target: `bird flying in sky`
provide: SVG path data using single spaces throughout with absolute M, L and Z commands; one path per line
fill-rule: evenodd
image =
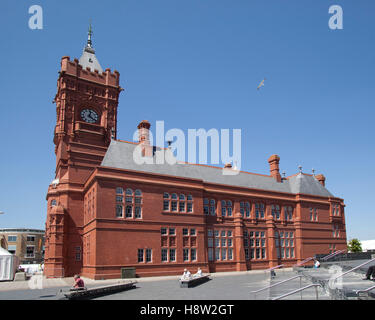
M 258 86 L 257 89 L 258 91 L 263 85 L 264 87 L 264 82 L 266 79 L 265 77 Z

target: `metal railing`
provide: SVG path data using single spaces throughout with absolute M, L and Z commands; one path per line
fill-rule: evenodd
M 332 279 L 334 281 L 335 281 L 341 277 L 343 277 L 343 276 L 356 270 L 365 265 L 375 261 L 375 257 L 374 259 L 372 259 L 353 268 L 348 271 L 347 271 Z
M 281 284 L 288 282 L 297 278 L 300 278 L 300 286 L 301 288 L 301 283 L 303 275 L 298 275 L 293 277 L 279 282 L 274 284 L 260 289 L 255 291 L 251 291 L 250 293 L 254 294 L 254 300 L 255 300 L 257 293 L 258 293 L 265 290 L 269 289 L 273 287 L 275 287 Z M 302 293 L 301 296 L 302 298 Z
M 298 267 L 305 263 L 314 259 L 313 257 L 308 257 L 310 258 L 307 258 L 304 260 L 294 265 L 294 267 Z
M 345 252 L 346 250 L 344 249 L 342 250 L 336 251 L 326 256 L 325 256 L 322 258 L 320 259 L 325 261 L 337 255 Z
M 370 291 L 375 289 L 375 285 L 373 286 L 363 290 L 357 290 L 356 292 L 358 298 L 359 296 L 359 294 L 362 293 L 368 293 Z
M 265 272 L 268 272 L 269 270 L 270 274 L 270 278 L 272 279 L 277 276 L 276 275 L 276 274 L 274 270 L 281 268 L 285 265 L 283 264 L 279 265 L 276 266 L 265 270 Z
M 271 271 L 275 269 L 280 268 L 284 266 L 284 264 L 282 264 L 268 269 L 265 270 L 267 271 Z
M 313 287 L 315 287 L 316 300 L 319 300 L 318 291 L 317 289 L 319 286 L 323 288 L 321 284 L 311 284 L 306 286 L 295 290 L 272 299 L 273 300 L 278 300 L 288 296 L 292 295 L 296 293 L 301 292 L 301 300 L 302 298 L 302 291 L 304 291 L 306 289 Z

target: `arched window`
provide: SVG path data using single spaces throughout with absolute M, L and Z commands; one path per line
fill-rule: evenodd
M 258 219 L 264 219 L 265 215 L 264 213 L 265 209 L 265 207 L 263 203 L 256 203 L 255 206 L 255 218 Z
M 179 212 L 185 212 L 186 208 L 185 196 L 184 194 L 180 194 L 179 199 L 180 200 L 179 203 Z
M 293 208 L 290 206 L 285 206 L 284 209 L 284 216 L 286 221 L 291 221 L 293 218 Z
M 280 206 L 278 205 L 272 205 L 271 210 L 272 215 L 273 219 L 278 220 L 280 219 Z
M 138 219 L 142 218 L 142 192 L 139 188 L 134 191 L 130 188 L 125 188 L 125 200 L 123 196 L 124 189 L 120 187 L 116 187 L 116 217 L 123 218 L 125 212 L 125 218 L 129 219 L 134 218 Z
M 203 210 L 204 208 L 204 213 L 205 215 L 209 215 L 209 200 L 206 198 L 205 197 L 203 203 L 204 205 Z
M 225 216 L 227 214 L 228 217 L 232 216 L 232 201 L 228 200 L 228 201 L 223 200 L 221 201 L 222 207 L 222 216 Z
M 163 197 L 164 201 L 163 199 L 163 211 L 169 211 L 170 209 L 170 197 L 169 193 L 164 192 Z
M 227 201 L 223 200 L 221 202 L 221 214 L 222 216 L 226 216 L 226 202 Z
M 142 193 L 138 188 L 135 192 L 135 204 L 138 205 L 142 203 Z
M 178 206 L 178 200 L 177 202 L 178 197 L 176 193 L 173 193 L 171 197 L 172 198 L 171 205 L 171 211 L 173 212 L 177 212 Z
M 187 198 L 187 211 L 188 213 L 193 212 L 193 199 L 192 195 L 188 195 Z
M 244 217 L 249 218 L 250 216 L 250 206 L 249 202 L 240 202 L 240 212 L 243 218 Z
M 175 193 L 170 194 L 164 191 L 163 196 L 163 211 L 172 212 L 179 212 L 184 213 L 189 212 L 187 213 L 193 212 L 193 199 L 192 195 L 179 194 L 179 195 Z
M 57 201 L 54 199 L 52 200 L 51 201 L 51 207 L 53 207 L 57 205 Z
M 233 211 L 232 206 L 232 201 L 228 200 L 230 201 L 227 201 L 227 210 L 228 216 L 232 216 L 232 209 Z
M 217 215 L 216 214 L 216 210 L 215 201 L 214 199 L 210 199 L 210 214 L 213 216 Z

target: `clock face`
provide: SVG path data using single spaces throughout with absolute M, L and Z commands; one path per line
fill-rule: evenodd
M 98 115 L 94 110 L 90 109 L 83 109 L 81 112 L 81 119 L 86 122 L 89 123 L 96 123 L 98 120 Z

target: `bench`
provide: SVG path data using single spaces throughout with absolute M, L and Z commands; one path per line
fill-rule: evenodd
M 117 284 L 110 285 L 92 288 L 86 289 L 88 288 L 81 288 L 73 289 L 72 288 L 70 292 L 64 294 L 66 298 L 70 300 L 87 299 L 114 293 L 120 292 L 128 289 L 135 288 L 136 281 L 132 281 L 132 282 Z
M 209 276 L 211 276 L 208 273 L 207 275 L 197 276 L 194 277 L 194 276 L 189 279 L 180 279 L 180 287 L 183 288 L 188 288 L 196 286 L 202 283 L 206 282 L 210 280 Z

